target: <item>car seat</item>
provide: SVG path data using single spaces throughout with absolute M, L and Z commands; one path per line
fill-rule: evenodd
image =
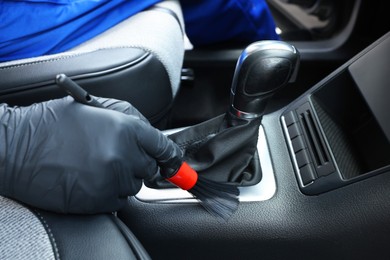
M 138 240 L 122 221 L 112 214 L 82 215 L 64 215 L 47 212 L 26 206 L 4 197 L 0 196 L 0 259 L 38 259 L 42 260 L 51 259 L 150 259 L 148 254 Z
M 167 0 L 133 16 L 98 36 L 68 51 L 57 54 L 12 61 L 0 63 L 0 103 L 4 102 L 10 105 L 27 105 L 37 102 L 60 97 L 65 95 L 54 84 L 55 74 L 64 73 L 76 81 L 93 95 L 119 99 L 129 101 L 153 123 L 159 121 L 167 112 L 179 88 L 184 52 L 184 24 L 180 6 L 177 0 Z
M 77 47 L 62 53 L 0 63 L 0 101 L 12 105 L 27 105 L 37 102 L 60 97 L 65 95 L 55 84 L 55 76 L 63 72 L 76 81 L 93 95 L 120 99 L 128 101 L 136 107 L 152 122 L 158 122 L 166 113 L 179 89 L 181 69 L 184 55 L 184 25 L 180 6 L 177 0 L 167 0 L 133 16 L 95 38 Z M 4 197 L 0 196 L 0 259 L 149 259 L 149 255 L 124 223 L 113 214 L 83 215 L 62 215 L 33 208 Z

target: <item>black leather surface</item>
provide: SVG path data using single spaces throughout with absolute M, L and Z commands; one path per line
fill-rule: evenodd
M 4 102 L 10 105 L 25 105 L 60 97 L 66 95 L 54 83 L 55 76 L 60 73 L 64 73 L 76 81 L 84 88 L 92 94 L 97 96 L 114 98 L 129 101 L 153 123 L 159 119 L 168 110 L 173 98 L 169 77 L 162 63 L 154 56 L 141 50 L 133 48 L 122 48 L 118 49 L 101 50 L 90 53 L 52 61 L 0 68 L 0 103 Z
M 41 211 L 36 211 L 40 217 L 46 228 L 54 240 L 58 250 L 59 259 L 67 260 L 72 259 L 92 259 L 96 260 L 101 259 L 121 259 L 125 260 L 142 259 L 149 259 L 149 255 L 128 228 L 114 216 L 110 214 L 90 215 L 65 215 L 57 214 Z
M 66 56 L 43 61 L 29 62 L 18 65 L 2 66 L 0 69 L 0 89 L 1 93 L 5 93 L 16 88 L 23 89 L 23 86 L 30 86 L 35 83 L 49 82 L 53 80 L 52 76 L 62 72 L 70 76 L 81 75 L 91 73 L 101 74 L 106 73 L 111 70 L 120 68 L 122 66 L 129 66 L 141 62 L 147 54 L 145 51 L 134 48 L 119 48 L 115 49 L 108 49 L 85 53 Z
M 214 181 L 239 186 L 248 186 L 256 184 L 261 181 L 262 175 L 257 149 L 258 132 L 260 121 L 259 119 L 251 120 L 237 120 L 236 125 L 232 126 L 228 125 L 227 115 L 223 114 L 222 115 L 197 125 L 191 126 L 170 135 L 169 138 L 175 142 L 184 152 L 184 159 L 197 173 L 206 178 Z M 149 187 L 156 187 L 160 188 L 167 187 L 172 187 L 174 186 L 163 179 L 160 174 L 156 174 L 153 179 L 144 182 Z

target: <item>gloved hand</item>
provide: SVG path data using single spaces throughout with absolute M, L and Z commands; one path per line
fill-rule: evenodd
M 65 213 L 76 213 L 80 214 L 116 211 L 124 205 L 128 195 L 134 195 L 140 190 L 143 179 L 147 179 L 155 174 L 158 168 L 157 163 L 163 164 L 176 158 L 181 158 L 181 149 L 156 129 L 152 127 L 142 115 L 127 102 L 110 99 L 97 98 L 107 109 L 97 108 L 77 103 L 70 96 L 25 107 L 9 107 L 2 103 L 0 107 L 0 194 L 42 209 Z

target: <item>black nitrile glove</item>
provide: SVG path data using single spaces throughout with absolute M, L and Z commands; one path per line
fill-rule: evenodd
M 97 108 L 77 103 L 70 97 L 36 104 L 26 107 L 12 108 L 0 103 L 0 194 L 42 209 L 65 213 L 87 214 L 116 211 L 125 204 L 127 196 L 134 195 L 140 190 L 143 179 L 147 179 L 157 172 L 157 160 L 160 164 L 181 157 L 181 150 L 158 130 L 152 127 L 142 115 L 127 102 L 110 99 L 97 98 L 107 109 Z

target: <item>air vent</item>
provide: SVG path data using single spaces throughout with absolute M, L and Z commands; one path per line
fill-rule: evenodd
M 311 157 L 313 165 L 318 176 L 322 176 L 327 175 L 334 172 L 335 168 L 331 159 L 329 151 L 326 145 L 313 111 L 309 103 L 305 103 L 296 110 L 298 117 L 302 130 L 302 135 L 303 135 L 307 145 L 307 148 Z

